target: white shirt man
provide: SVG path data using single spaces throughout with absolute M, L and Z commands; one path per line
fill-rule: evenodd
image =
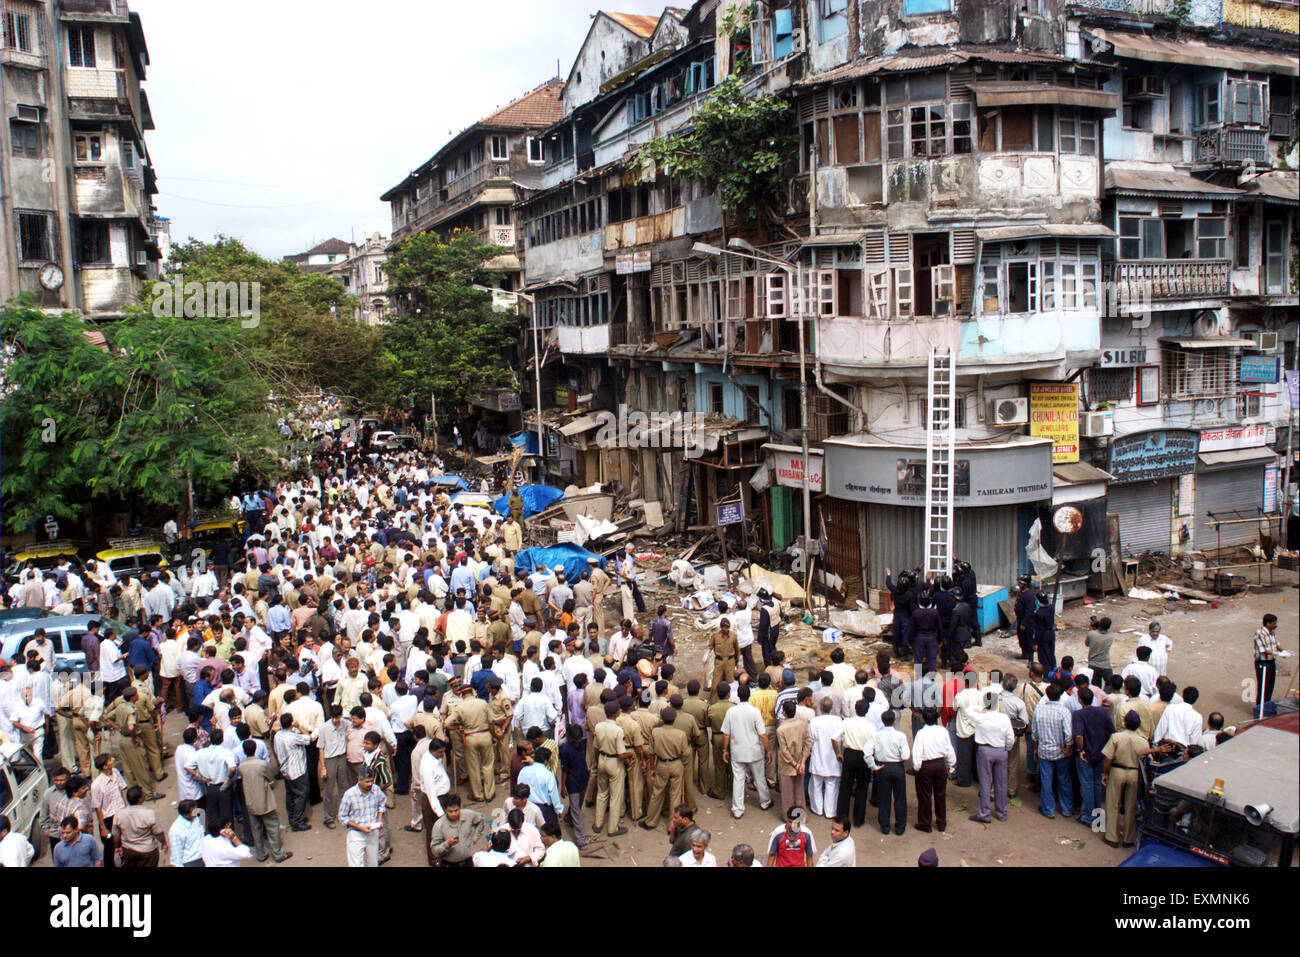
M 1171 703 L 1166 706 L 1155 729 L 1153 741 L 1158 742 L 1170 740 L 1186 747 L 1198 743 L 1202 735 L 1203 720 L 1192 704 L 1183 701 L 1176 703 Z
M 437 817 L 442 817 L 445 812 L 439 799 L 451 791 L 450 780 L 441 757 L 430 750 L 421 760 L 419 767 L 420 790 L 424 794 Z
M 502 679 L 502 686 L 511 702 L 515 704 L 521 697 L 521 682 L 519 672 L 512 658 L 504 657 L 491 663 L 491 671 Z
M 1159 677 L 1167 675 L 1168 659 L 1169 652 L 1172 651 L 1172 641 L 1160 630 L 1158 625 L 1153 625 L 1154 631 L 1149 629 L 1148 634 L 1138 639 L 1138 647 L 1148 647 L 1152 649 L 1149 663 L 1156 671 Z
M 841 761 L 836 753 L 834 741 L 844 722 L 840 716 L 824 711 L 810 722 L 811 751 L 808 761 L 808 772 L 813 776 L 810 789 L 810 810 L 815 814 L 833 817 L 837 809 L 841 770 Z
M 234 833 L 228 829 L 219 836 L 205 835 L 200 846 L 204 867 L 237 867 L 253 854 L 247 846 L 234 844 L 226 835 Z
M 743 602 L 738 603 L 730 612 L 728 616 L 731 620 L 732 629 L 736 637 L 738 649 L 743 649 L 752 645 L 755 639 L 753 628 L 753 610 L 758 604 L 757 596 L 751 596 Z
M 196 598 L 209 598 L 216 594 L 218 584 L 214 569 L 210 568 L 205 568 L 204 572 L 193 579 L 192 588 L 192 595 Z
M 1122 670 L 1121 675 L 1124 679 L 1133 674 L 1138 677 L 1142 687 L 1142 694 L 1149 698 L 1154 698 L 1156 694 L 1156 684 L 1159 674 L 1149 662 L 1144 662 L 1139 660 L 1131 663 Z

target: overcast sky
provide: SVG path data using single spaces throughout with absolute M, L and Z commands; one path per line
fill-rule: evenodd
M 600 0 L 491 0 L 477 3 L 454 0 L 228 0 L 216 5 L 185 0 L 130 0 L 131 9 L 141 15 L 151 60 L 145 85 L 157 129 L 146 137 L 159 182 L 158 211 L 171 219 L 173 240 L 233 235 L 263 255 L 275 258 L 304 250 L 331 235 L 347 240 L 391 229 L 388 208 L 377 197 L 434 153 L 453 134 L 557 73 L 567 74 Z M 612 0 L 609 10 L 657 15 L 666 4 L 655 0 Z

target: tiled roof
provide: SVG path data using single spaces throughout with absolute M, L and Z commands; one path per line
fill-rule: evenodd
M 304 253 L 303 256 L 342 254 L 347 254 L 350 248 L 348 243 L 338 238 L 331 238 L 321 243 Z
M 560 120 L 564 114 L 559 97 L 564 83 L 558 78 L 551 78 L 535 89 L 514 100 L 481 120 L 480 125 L 528 129 L 545 128 Z
M 602 11 L 607 16 L 631 32 L 642 38 L 647 38 L 651 37 L 659 20 L 657 16 L 642 15 Z

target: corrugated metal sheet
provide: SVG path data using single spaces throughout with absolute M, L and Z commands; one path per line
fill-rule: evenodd
M 1195 482 L 1195 515 L 1194 544 L 1197 550 L 1208 550 L 1232 545 L 1251 544 L 1257 540 L 1260 528 L 1258 523 L 1220 525 L 1217 529 L 1211 523 L 1211 512 L 1216 513 L 1214 518 L 1221 521 L 1247 517 L 1257 508 L 1263 506 L 1263 466 L 1257 465 L 1251 467 L 1211 472 L 1198 472 Z M 1234 509 L 1244 510 L 1241 516 L 1229 514 Z
M 1286 52 L 1273 52 L 1236 46 L 1219 46 L 1184 37 L 1177 40 L 1164 39 L 1118 31 L 1087 28 L 1086 33 L 1094 38 L 1112 46 L 1115 56 L 1146 61 L 1234 70 L 1254 70 L 1295 76 L 1300 75 L 1300 64 L 1293 50 Z
M 1069 223 L 1043 223 L 1030 225 L 995 227 L 976 230 L 976 234 L 982 242 L 998 242 L 1015 239 L 1043 237 L 1103 237 L 1114 238 L 1115 232 L 1105 225 L 1090 223 L 1075 224 Z
M 971 61 L 1023 64 L 1038 63 L 1072 63 L 1068 58 L 1049 54 L 1008 50 L 984 49 L 969 50 L 955 49 L 933 50 L 928 51 L 916 50 L 863 59 L 813 75 L 797 83 L 796 87 L 809 87 L 881 73 L 894 73 L 930 70 Z
M 1151 483 L 1146 482 L 1123 485 L 1110 485 L 1107 497 L 1107 512 L 1119 516 L 1121 549 L 1125 555 L 1136 556 L 1149 551 L 1169 552 L 1172 528 L 1172 500 L 1174 484 L 1170 479 Z
M 1205 196 L 1232 198 L 1243 194 L 1243 190 L 1216 185 L 1199 179 L 1188 173 L 1173 170 L 1147 169 L 1111 169 L 1106 170 L 1104 177 L 1104 189 L 1121 194 L 1175 196 L 1194 198 Z
M 955 510 L 954 557 L 971 563 L 980 583 L 1011 584 L 1019 573 L 1018 509 L 1015 505 L 998 507 L 959 509 Z M 872 587 L 885 588 L 886 568 L 898 569 L 915 567 L 924 556 L 924 508 L 867 504 L 867 543 L 868 579 Z

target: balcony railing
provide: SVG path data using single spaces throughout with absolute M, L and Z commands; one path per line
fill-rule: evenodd
M 1197 133 L 1197 162 L 1266 165 L 1268 161 L 1267 139 L 1269 131 L 1229 127 L 1202 130 Z
M 66 92 L 69 97 L 80 98 L 94 98 L 127 99 L 125 71 L 116 69 L 70 68 L 66 72 Z
M 1126 293 L 1130 302 L 1146 299 L 1161 300 L 1223 296 L 1231 294 L 1230 264 L 1229 260 L 1157 260 L 1119 261 L 1108 264 L 1105 281 L 1111 283 L 1122 300 Z

